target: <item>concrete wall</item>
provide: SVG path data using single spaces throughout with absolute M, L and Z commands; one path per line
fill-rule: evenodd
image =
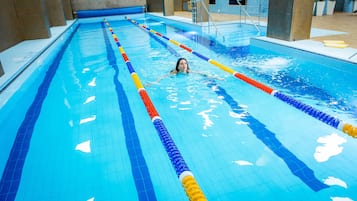
M 4 76 L 4 71 L 0 60 L 0 78 L 3 74 Z
M 290 40 L 300 40 L 309 39 L 310 37 L 311 28 L 312 22 L 312 18 L 313 2 L 309 0 L 294 0 L 292 23 L 290 36 Z
M 147 0 L 147 5 L 149 13 L 150 12 L 163 12 L 163 0 Z
M 13 0 L 16 10 L 16 14 L 20 22 L 23 38 L 24 40 L 31 39 L 36 39 L 47 38 L 51 36 L 49 28 L 49 24 L 48 17 L 46 11 L 45 0 L 33 0 L 19 1 Z
M 269 3 L 268 26 L 267 27 L 267 36 L 270 37 L 290 41 L 301 40 L 310 38 L 311 25 L 312 19 L 312 15 L 313 1 L 309 0 L 283 0 L 285 1 L 277 0 L 270 0 Z
M 50 26 L 61 26 L 66 25 L 66 19 L 69 20 L 73 19 L 71 0 L 1 0 L 0 13 L 0 52 L 24 40 L 39 39 L 51 37 Z
M 66 22 L 64 10 L 62 0 L 46 0 L 45 2 L 46 8 L 46 12 L 47 12 L 50 25 L 51 26 L 61 26 L 66 25 Z
M 82 10 L 88 10 L 99 9 L 112 8 L 127 7 L 138 6 L 142 6 L 146 5 L 146 0 L 72 0 L 72 5 L 73 11 Z
M 68 20 L 73 20 L 73 14 L 72 9 L 71 0 L 64 0 L 62 1 L 64 13 L 65 14 L 65 18 Z
M 183 9 L 183 1 L 181 0 L 174 0 L 174 10 L 177 11 L 182 11 Z
M 164 12 L 164 3 L 166 4 L 170 4 L 171 7 L 171 2 L 173 2 L 173 7 L 174 5 L 173 11 L 182 11 L 183 9 L 183 0 L 168 0 L 170 1 L 162 0 L 147 0 L 148 13 L 149 12 Z
M 197 18 L 196 22 L 207 22 L 209 21 L 209 17 L 207 11 L 207 9 L 209 13 L 209 0 L 202 0 L 198 2 L 197 3 Z M 204 6 L 203 4 L 204 2 Z
M 164 0 L 164 4 L 163 15 L 166 16 L 170 16 L 174 15 L 174 2 L 171 0 Z
M 208 6 L 209 4 L 209 0 L 202 0 L 200 1 L 195 1 L 191 2 L 192 22 L 193 21 L 194 23 L 199 22 L 207 22 L 209 19 L 208 14 L 209 10 Z M 190 3 L 189 1 L 188 4 Z
M 22 33 L 20 27 L 20 22 L 16 16 L 15 7 L 13 3 L 13 0 L 3 0 L 0 7 L 0 51 L 1 51 L 23 40 Z
M 24 40 L 31 39 L 38 39 L 51 37 L 50 36 L 49 24 L 45 6 L 45 0 L 28 0 L 24 1 L 10 0 L 3 0 L 0 9 L 0 52 Z

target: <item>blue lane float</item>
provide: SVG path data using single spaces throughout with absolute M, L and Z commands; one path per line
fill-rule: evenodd
M 250 85 L 267 93 L 290 105 L 323 122 L 337 129 L 354 138 L 357 138 L 357 126 L 344 122 L 330 115 L 316 109 L 295 99 L 292 97 L 282 93 L 277 90 L 270 87 L 253 79 L 242 74 L 214 60 L 207 57 L 196 52 L 192 49 L 183 44 L 168 37 L 144 25 L 139 23 L 132 19 L 126 17 L 127 20 L 145 30 L 159 37 L 163 38 L 167 40 L 173 44 L 191 53 L 224 71 L 245 82 Z
M 145 7 L 141 6 L 137 6 L 135 7 L 130 7 L 116 8 L 104 9 L 86 10 L 78 10 L 76 13 L 78 18 L 83 18 L 96 17 L 105 16 L 118 15 L 133 14 L 144 13 L 145 11 Z
M 134 69 L 124 49 L 121 45 L 118 38 L 114 32 L 112 28 L 105 18 L 104 21 L 108 28 L 115 42 L 118 47 L 123 59 L 127 66 L 128 70 L 131 75 L 132 79 L 145 106 L 153 124 L 156 129 L 162 143 L 170 159 L 171 163 L 175 169 L 177 175 L 190 201 L 207 201 L 206 197 L 197 182 L 181 154 L 170 135 L 166 127 L 147 93 Z
M 323 122 L 337 129 L 340 129 L 339 126 L 341 123 L 342 122 L 338 119 L 332 116 L 314 108 L 308 105 L 298 101 L 289 96 L 286 95 L 279 92 L 277 92 L 273 95 L 277 98 L 298 109 Z
M 241 119 L 248 122 L 248 126 L 252 131 L 254 135 L 279 157 L 283 160 L 293 175 L 297 177 L 309 187 L 316 192 L 324 189 L 330 187 L 323 183 L 315 176 L 314 171 L 310 168 L 293 153 L 281 143 L 273 132 L 266 128 L 266 126 L 247 112 L 244 108 L 240 107 L 238 102 L 221 87 L 212 79 L 208 79 L 207 87 L 214 91 L 219 97 L 224 97 L 223 99 L 231 108 L 233 112 L 239 115 L 244 112 L 245 114 Z M 160 40 L 156 37 L 151 35 L 155 33 L 149 32 L 150 35 L 162 45 L 167 48 L 169 52 L 179 58 L 182 57 L 181 55 L 165 43 Z M 183 163 L 175 163 L 176 174 L 180 174 L 186 170 L 187 166 Z M 174 148 L 170 148 L 170 150 L 174 150 Z M 159 133 L 166 132 L 163 131 Z M 169 153 L 173 153 L 173 151 Z
M 122 118 L 122 122 L 124 133 L 126 146 L 130 160 L 131 168 L 132 175 L 133 175 L 138 197 L 138 201 L 156 201 L 158 200 L 156 196 L 153 184 L 145 158 L 143 152 L 141 148 L 140 142 L 137 131 L 135 127 L 134 117 L 129 105 L 129 100 L 122 84 L 117 78 L 119 75 L 119 67 L 117 64 L 117 59 L 111 45 L 111 42 L 106 30 L 104 23 L 101 23 L 104 40 L 106 47 L 107 57 L 109 64 L 114 70 L 113 81 L 115 86 L 119 109 L 121 112 Z
M 265 125 L 253 116 L 246 110 L 240 106 L 240 105 L 231 95 L 227 93 L 225 89 L 221 87 L 212 79 L 208 79 L 207 87 L 214 91 L 219 97 L 224 97 L 223 99 L 231 108 L 233 112 L 239 115 L 244 114 L 240 119 L 245 122 L 248 122 L 247 126 L 251 129 L 253 134 L 281 159 L 283 160 L 293 175 L 297 177 L 315 192 L 322 190 L 329 187 L 329 186 L 320 181 L 315 175 L 313 170 L 310 168 L 284 145 L 276 136 L 273 132 L 268 129 Z

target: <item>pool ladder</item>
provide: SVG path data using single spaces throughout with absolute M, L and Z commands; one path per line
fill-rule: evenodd
M 240 7 L 240 14 L 243 9 L 243 12 L 245 15 L 246 16 L 250 19 L 252 18 L 250 14 L 248 12 L 245 6 L 241 4 L 239 0 L 236 0 L 237 3 Z M 252 19 L 251 22 L 259 33 L 261 32 L 261 31 L 257 23 L 255 23 Z M 259 0 L 259 5 L 260 7 L 261 3 Z M 259 20 L 259 16 L 260 16 L 259 14 L 258 18 Z M 241 13 L 240 16 L 242 16 Z
M 220 32 L 219 32 L 217 27 L 213 20 L 213 19 L 209 11 L 204 2 L 201 2 L 202 7 L 203 7 L 207 14 L 209 19 L 208 22 L 207 26 L 208 28 L 208 33 L 210 33 L 210 25 L 211 23 L 214 27 L 216 32 L 215 31 L 216 38 L 219 34 L 223 39 L 224 42 L 225 38 Z M 196 0 L 192 1 L 192 18 L 193 22 L 197 23 L 197 2 L 199 2 L 202 0 Z M 200 17 L 202 18 L 202 13 Z
M 197 2 L 199 2 L 201 1 L 201 4 L 199 4 L 203 7 L 207 14 L 209 19 L 208 22 L 208 32 L 210 32 L 210 28 L 212 24 L 216 31 L 215 33 L 216 37 L 219 36 L 221 36 L 223 40 L 224 41 L 225 41 L 225 37 L 219 32 L 217 27 L 213 20 L 213 19 L 208 9 L 205 4 L 202 0 L 194 0 L 193 2 L 192 0 L 192 18 L 193 22 L 197 23 Z M 250 19 L 252 18 L 250 14 L 248 12 L 245 6 L 241 4 L 239 0 L 236 0 L 237 3 L 240 7 L 240 13 L 243 11 L 244 15 Z M 259 24 L 252 20 L 250 20 L 252 25 L 254 25 L 259 34 L 261 31 L 259 27 Z M 259 0 L 259 11 L 261 3 Z M 258 17 L 258 23 L 259 21 L 260 15 L 260 13 Z M 240 14 L 240 16 L 241 18 L 242 14 Z M 242 22 L 242 19 L 239 21 Z M 246 21 L 245 19 L 245 23 L 247 23 Z

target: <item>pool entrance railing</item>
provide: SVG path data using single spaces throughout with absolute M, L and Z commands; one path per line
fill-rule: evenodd
M 244 75 L 222 64 L 199 53 L 195 51 L 187 46 L 164 35 L 144 25 L 139 23 L 132 19 L 126 17 L 127 20 L 138 26 L 143 29 L 152 33 L 158 37 L 160 37 L 164 39 L 198 57 L 217 67 L 222 70 L 231 74 L 235 77 L 271 95 L 288 104 L 321 121 L 341 131 L 354 138 L 357 138 L 357 127 L 351 124 L 343 122 L 337 118 L 330 115 L 314 108 L 313 107 L 299 101 L 290 96 L 284 94 L 276 90 Z
M 243 9 L 243 12 L 245 15 L 246 16 L 250 19 L 251 19 L 251 17 L 246 8 L 244 4 L 243 6 L 239 0 L 236 0 L 236 1 L 239 6 L 241 12 Z M 252 20 L 251 22 L 257 30 L 259 34 L 261 31 L 257 24 Z M 259 2 L 259 6 L 261 3 L 262 2 Z
M 120 54 L 121 54 L 123 59 L 126 64 L 133 81 L 144 104 L 146 108 L 147 112 L 150 117 L 152 122 L 158 133 L 161 141 L 164 146 L 173 166 L 174 166 L 177 175 L 183 186 L 187 196 L 189 197 L 189 200 L 196 201 L 205 201 L 206 198 L 201 189 L 187 165 L 185 161 L 170 135 L 166 127 L 156 109 L 146 91 L 142 84 L 129 59 L 126 53 L 120 43 L 118 38 L 114 32 L 108 21 L 105 19 L 103 20 L 111 33 L 114 40 L 119 49 Z
M 208 33 L 210 33 L 210 24 L 212 24 L 215 29 L 215 34 L 217 38 L 219 34 L 221 36 L 223 41 L 225 41 L 225 39 L 224 35 L 219 32 L 217 27 L 214 21 L 213 20 L 211 15 L 209 11 L 204 2 L 200 2 L 202 3 L 200 4 L 203 8 L 206 13 L 207 13 L 208 17 L 208 21 L 207 25 L 208 29 Z M 199 17 L 197 15 L 196 3 L 200 0 L 196 0 L 196 2 L 192 2 L 192 17 L 195 23 L 196 22 L 198 21 L 195 18 Z M 200 16 L 201 18 L 203 17 L 201 16 Z M 202 16 L 202 13 L 201 14 Z

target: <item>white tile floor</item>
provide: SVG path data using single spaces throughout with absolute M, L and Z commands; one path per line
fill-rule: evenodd
M 325 47 L 323 43 L 317 41 L 309 40 L 292 41 L 292 42 L 275 39 L 266 37 L 260 37 L 259 39 L 267 41 L 274 43 L 276 43 L 302 50 L 328 56 L 330 57 L 339 59 L 354 63 L 357 65 L 357 49 L 351 48 L 350 47 L 344 48 Z

